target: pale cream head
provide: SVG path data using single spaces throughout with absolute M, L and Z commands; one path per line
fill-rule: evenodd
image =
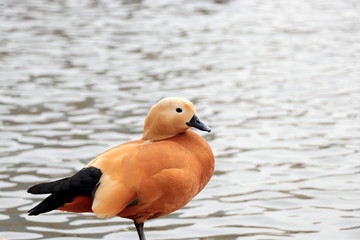
M 145 120 L 143 140 L 157 141 L 172 137 L 183 133 L 192 126 L 194 126 L 188 123 L 196 116 L 196 111 L 194 105 L 189 101 L 185 99 L 181 98 L 165 98 L 160 101 L 155 105 L 151 108 Z M 197 121 L 201 123 L 200 119 Z M 209 129 L 205 131 L 211 131 Z

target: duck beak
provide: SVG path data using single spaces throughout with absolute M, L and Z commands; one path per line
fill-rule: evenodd
M 194 114 L 190 121 L 186 123 L 188 126 L 197 128 L 198 129 L 202 131 L 212 132 L 211 131 L 211 129 L 204 123 L 195 115 Z

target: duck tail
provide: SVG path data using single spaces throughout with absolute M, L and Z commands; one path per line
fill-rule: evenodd
M 102 174 L 101 170 L 94 167 L 89 167 L 81 170 L 71 177 L 66 178 L 51 182 L 45 183 L 41 183 L 33 186 L 28 189 L 27 193 L 38 194 L 52 194 L 49 196 L 32 209 L 28 211 L 29 215 L 38 215 L 42 213 L 48 212 L 63 206 L 67 203 L 70 203 L 74 197 L 78 195 L 89 196 L 93 196 L 93 195 L 97 188 Z
M 42 213 L 45 213 L 58 208 L 64 205 L 64 204 L 72 201 L 73 195 L 68 194 L 64 194 L 54 193 L 49 196 L 33 208 L 28 211 L 29 215 L 38 215 Z

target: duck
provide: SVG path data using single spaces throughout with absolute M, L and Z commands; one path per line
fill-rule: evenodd
M 110 218 L 116 216 L 129 219 L 133 221 L 140 240 L 146 240 L 144 232 L 144 221 L 164 216 L 181 208 L 193 199 L 208 183 L 214 172 L 214 157 L 212 149 L 205 139 L 190 128 L 194 128 L 203 131 L 210 132 L 211 130 L 198 116 L 193 103 L 183 98 L 164 98 L 151 107 L 145 119 L 143 131 L 143 136 L 139 139 L 124 143 L 107 150 L 95 158 L 74 175 L 55 181 L 37 184 L 29 188 L 27 192 L 33 194 L 51 194 L 27 212 L 31 215 L 37 215 L 55 210 L 78 213 L 90 212 L 99 218 Z

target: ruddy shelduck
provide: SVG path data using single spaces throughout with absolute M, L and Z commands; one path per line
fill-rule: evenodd
M 73 176 L 52 182 L 38 184 L 29 188 L 28 192 L 34 194 L 52 194 L 29 211 L 29 215 L 36 215 L 54 210 L 59 210 L 71 212 L 93 212 L 98 218 L 107 218 L 115 216 L 132 219 L 136 227 L 140 240 L 146 240 L 143 229 L 145 220 L 159 217 L 170 213 L 183 207 L 203 189 L 213 175 L 214 167 L 214 156 L 208 143 L 200 136 L 189 129 L 191 127 L 204 131 L 211 132 L 210 128 L 199 119 L 194 106 L 190 101 L 180 98 L 165 98 L 151 108 L 145 120 L 143 136 L 141 139 L 125 143 L 110 149 L 101 154 Z

